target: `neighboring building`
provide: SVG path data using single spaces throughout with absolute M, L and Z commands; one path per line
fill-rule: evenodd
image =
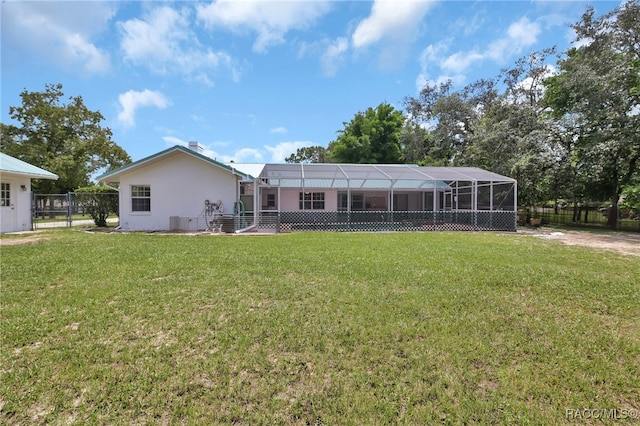
M 50 172 L 3 153 L 0 154 L 0 233 L 23 231 L 32 230 L 32 217 L 31 210 L 32 204 L 31 183 L 31 179 L 48 179 L 57 180 L 58 176 Z
M 387 230 L 516 230 L 517 186 L 516 180 L 477 168 L 461 167 L 419 167 L 415 165 L 373 164 L 268 164 L 262 165 L 222 164 L 182 146 L 177 146 L 100 177 L 100 182 L 120 184 L 120 222 L 123 229 L 140 230 L 188 230 L 211 229 L 221 218 L 230 217 L 236 219 L 232 229 L 246 229 L 251 225 L 261 230 L 285 231 L 302 230 L 366 231 Z M 221 200 L 224 209 L 211 211 L 212 200 Z

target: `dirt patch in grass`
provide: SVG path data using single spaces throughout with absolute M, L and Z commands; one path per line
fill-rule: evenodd
M 613 232 L 609 233 L 565 230 L 560 231 L 549 228 L 537 228 L 539 229 L 522 231 L 524 233 L 529 233 L 536 237 L 545 239 L 556 240 L 568 245 L 575 245 L 617 252 L 628 255 L 640 256 L 640 234 L 632 233 L 623 233 Z
M 0 246 L 18 245 L 23 244 L 28 244 L 42 242 L 48 240 L 48 238 L 37 236 L 27 236 L 29 237 L 11 238 L 0 238 Z

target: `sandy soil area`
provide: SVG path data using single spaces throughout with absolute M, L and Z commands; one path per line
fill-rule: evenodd
M 583 230 L 579 231 L 567 230 L 559 231 L 542 227 L 537 229 L 518 231 L 524 234 L 529 234 L 535 237 L 544 239 L 557 240 L 568 245 L 578 245 L 603 250 L 613 251 L 628 255 L 640 256 L 640 233 L 622 233 L 616 232 L 609 233 L 594 231 Z

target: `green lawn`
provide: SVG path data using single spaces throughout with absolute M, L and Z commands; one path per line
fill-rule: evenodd
M 267 236 L 207 236 L 88 233 L 67 229 L 38 234 L 45 242 L 1 247 L 2 361 L 0 380 L 0 424 L 331 424 L 559 424 L 567 421 L 567 410 L 594 409 L 630 425 L 640 409 L 640 258 L 570 246 L 517 234 L 471 233 L 386 233 L 372 234 L 302 233 Z M 599 423 L 591 417 L 579 423 Z

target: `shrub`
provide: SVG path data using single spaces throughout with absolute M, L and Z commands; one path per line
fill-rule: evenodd
M 76 199 L 79 205 L 82 205 L 85 210 L 91 217 L 94 221 L 95 225 L 99 227 L 107 227 L 107 219 L 112 213 L 117 215 L 119 210 L 119 202 L 118 193 L 112 189 L 105 186 L 94 185 L 80 188 L 75 191 Z

